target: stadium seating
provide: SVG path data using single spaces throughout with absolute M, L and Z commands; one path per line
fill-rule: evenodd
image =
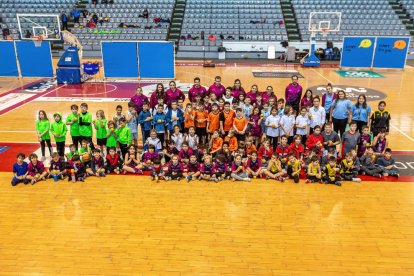
M 215 35 L 218 40 L 213 43 L 208 42 L 214 46 L 221 45 L 220 35 L 223 35 L 225 39 L 244 40 L 259 40 L 263 41 L 286 40 L 287 36 L 284 25 L 278 26 L 277 21 L 284 20 L 279 1 L 263 0 L 229 0 L 224 2 L 220 0 L 212 0 L 207 2 L 200 0 L 187 0 L 183 24 L 181 32 L 181 36 L 187 37 L 189 34 L 193 37 L 200 37 L 201 30 L 205 32 L 206 38 L 211 34 Z M 201 45 L 202 41 L 199 39 L 194 40 L 190 39 L 182 39 L 179 45 Z
M 292 0 L 301 35 L 303 40 L 309 40 L 310 36 L 309 27 L 309 12 L 329 12 L 338 11 L 342 12 L 341 30 L 338 32 L 329 33 L 329 39 L 335 41 L 341 41 L 343 36 L 351 35 L 352 36 L 364 35 L 385 36 L 409 36 L 410 34 L 393 10 L 387 0 L 337 0 L 333 1 L 313 0 Z M 317 34 L 316 40 L 321 40 L 326 39 Z

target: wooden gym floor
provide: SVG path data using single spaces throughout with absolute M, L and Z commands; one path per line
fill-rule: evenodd
M 281 275 L 414 275 L 414 182 L 378 182 L 346 183 L 341 187 L 326 185 L 254 180 L 250 183 L 226 182 L 219 183 L 191 182 L 152 183 L 148 177 L 110 176 L 101 179 L 89 178 L 85 183 L 41 182 L 33 186 L 19 185 L 15 187 L 10 186 L 11 173 L 1 172 L 0 180 L 0 275 L 160 275 L 179 274 Z M 210 69 L 197 66 L 178 66 L 176 79 L 182 82 L 192 82 L 193 77 L 200 76 L 203 85 L 210 85 L 215 75 L 221 75 L 226 86 L 239 77 L 246 89 L 255 83 L 262 91 L 268 84 L 273 85 L 279 97 L 290 79 L 253 78 L 251 70 L 296 69 L 305 77 L 299 81 L 304 88 L 331 82 L 335 85 L 351 85 L 377 89 L 387 94 L 388 110 L 393 114 L 389 146 L 394 150 L 414 150 L 413 110 L 414 69 L 410 68 L 403 71 L 387 70 L 378 71 L 386 77 L 382 79 L 345 79 L 335 73 L 336 68 L 305 69 L 298 67 L 272 67 L 264 65 L 229 65 Z M 44 101 L 40 97 L 0 116 L 0 142 L 36 142 L 34 127 L 35 114 L 38 109 L 44 109 L 49 113 L 60 111 L 67 114 L 72 101 Z M 34 80 L 0 79 L 0 94 L 12 90 Z M 117 102 L 88 102 L 93 115 L 98 108 L 112 117 Z M 370 102 L 374 110 L 378 102 Z

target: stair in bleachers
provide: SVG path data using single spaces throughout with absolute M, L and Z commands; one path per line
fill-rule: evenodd
M 171 23 L 167 34 L 167 40 L 172 41 L 177 45 L 180 38 L 181 30 L 183 23 L 186 4 L 186 0 L 176 0 L 172 15 Z
M 294 8 L 290 0 L 281 0 L 281 6 L 284 19 L 285 27 L 287 32 L 288 40 L 291 41 L 301 41 L 301 37 L 294 10 Z
M 414 12 L 414 5 L 412 1 L 408 1 L 402 0 L 403 1 L 397 0 L 389 0 L 389 2 L 394 11 L 398 16 L 403 24 L 405 25 L 406 29 L 410 32 L 411 36 L 414 36 L 414 18 L 412 12 Z

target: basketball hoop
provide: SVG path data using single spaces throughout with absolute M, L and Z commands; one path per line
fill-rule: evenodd
M 321 28 L 322 34 L 322 36 L 326 38 L 328 34 L 329 28 Z
M 44 37 L 40 35 L 41 36 L 33 36 L 33 40 L 35 45 L 35 47 L 41 47 L 42 42 L 44 38 Z

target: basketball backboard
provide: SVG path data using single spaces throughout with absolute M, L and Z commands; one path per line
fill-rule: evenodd
M 17 14 L 17 19 L 20 35 L 22 40 L 35 40 L 36 37 L 42 36 L 44 38 L 41 40 L 52 41 L 61 40 L 61 35 L 60 16 L 55 14 Z
M 309 31 L 314 34 L 319 33 L 325 36 L 330 32 L 336 32 L 340 30 L 341 20 L 341 12 L 310 12 L 309 21 Z

